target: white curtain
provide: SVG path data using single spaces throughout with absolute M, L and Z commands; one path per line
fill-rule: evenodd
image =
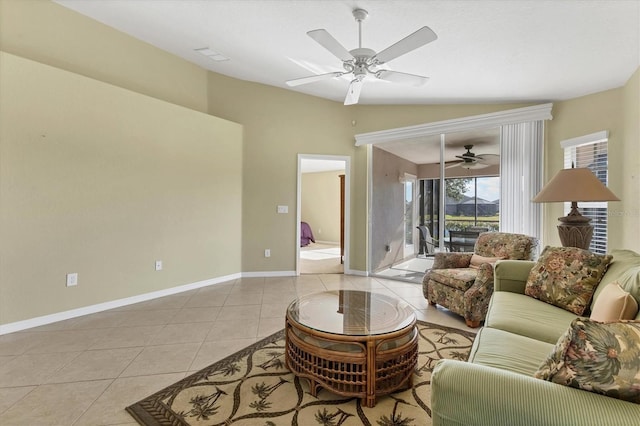
M 523 123 L 503 125 L 501 129 L 500 162 L 501 189 L 500 200 L 500 231 L 505 232 L 519 233 L 541 238 L 542 220 L 542 205 L 531 201 L 542 187 L 544 136 L 544 120 Z

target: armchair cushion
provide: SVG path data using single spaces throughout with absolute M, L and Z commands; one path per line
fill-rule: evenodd
M 465 291 L 474 283 L 477 275 L 477 270 L 470 268 L 458 268 L 456 269 L 445 269 L 439 270 L 435 269 L 431 271 L 430 278 L 440 283 L 450 287 Z
M 630 321 L 611 323 L 601 323 L 587 319 L 578 318 L 572 322 L 571 326 L 559 340 L 554 349 L 535 374 L 534 377 L 560 384 L 605 395 L 635 403 L 640 403 L 640 334 L 640 322 Z
M 499 256 L 495 257 L 489 257 L 481 256 L 477 254 L 474 253 L 471 258 L 470 263 L 470 267 L 474 269 L 479 269 L 480 265 L 484 263 L 489 263 L 493 265 L 499 260 L 503 260 L 505 258 Z
M 475 245 L 474 252 L 479 255 L 487 257 L 499 257 L 503 259 L 533 260 L 535 255 L 535 249 L 537 246 L 537 239 L 531 237 L 523 234 L 518 234 L 498 232 L 487 232 L 479 235 Z
M 586 250 L 573 247 L 555 247 L 547 246 L 530 272 L 525 289 L 525 294 L 569 311 L 581 316 L 589 305 L 595 290 L 612 259 L 612 255 L 599 255 Z

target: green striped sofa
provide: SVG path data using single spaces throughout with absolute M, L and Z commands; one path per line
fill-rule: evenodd
M 432 375 L 431 402 L 433 426 L 460 425 L 640 425 L 640 405 L 606 396 L 534 378 L 534 374 L 553 349 L 557 341 L 577 315 L 524 295 L 526 281 L 535 261 L 504 260 L 497 263 L 495 269 L 494 293 L 491 299 L 484 327 L 478 332 L 468 361 L 442 360 L 435 367 Z M 627 250 L 613 250 L 613 260 L 594 294 L 592 306 L 603 287 L 614 281 L 625 281 L 625 288 L 640 304 L 640 254 Z M 640 312 L 635 319 L 640 320 Z

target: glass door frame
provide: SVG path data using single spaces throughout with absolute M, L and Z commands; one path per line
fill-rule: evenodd
M 403 223 L 404 227 L 404 232 L 403 257 L 405 258 L 415 256 L 416 252 L 416 242 L 417 212 L 417 180 L 417 176 L 405 172 L 403 177 L 404 195 L 403 197 L 404 217 Z M 407 200 L 409 192 L 408 186 L 410 186 L 410 191 L 411 199 Z M 408 243 L 408 238 L 409 234 L 411 239 L 411 244 Z M 408 213 L 407 211 L 408 206 L 412 210 Z M 410 206 L 406 205 L 411 202 Z M 407 219 L 409 214 L 409 222 Z

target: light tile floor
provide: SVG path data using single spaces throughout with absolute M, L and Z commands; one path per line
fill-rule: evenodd
M 244 278 L 158 299 L 0 336 L 0 425 L 136 425 L 135 421 L 124 411 L 125 407 L 283 328 L 285 309 L 292 300 L 300 295 L 324 290 L 347 289 L 370 290 L 400 297 L 413 306 L 418 319 L 468 330 L 462 319 L 442 308 L 429 306 L 423 296 L 420 285 L 378 278 L 328 274 L 273 278 Z

